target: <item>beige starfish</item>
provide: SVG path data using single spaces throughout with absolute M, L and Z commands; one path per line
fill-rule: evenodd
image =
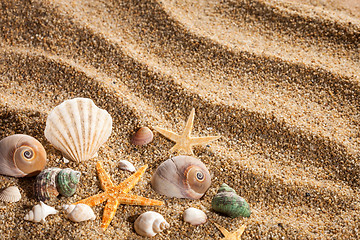
M 161 201 L 150 199 L 135 195 L 131 195 L 127 193 L 134 187 L 141 177 L 147 168 L 147 165 L 145 165 L 140 168 L 133 174 L 117 186 L 115 186 L 111 180 L 109 175 L 105 171 L 102 166 L 101 162 L 97 162 L 96 168 L 100 182 L 102 188 L 105 192 L 92 196 L 75 203 L 76 204 L 82 203 L 90 206 L 94 206 L 106 201 L 101 227 L 105 231 L 115 214 L 119 204 L 139 205 L 144 206 L 163 205 L 163 202 Z
M 217 228 L 221 231 L 224 236 L 223 240 L 240 240 L 241 235 L 242 235 L 245 230 L 246 226 L 245 224 L 240 227 L 239 229 L 234 232 L 230 232 L 223 227 L 219 225 L 214 222 L 213 222 Z
M 193 155 L 192 146 L 197 145 L 203 144 L 217 139 L 221 137 L 219 136 L 195 137 L 191 137 L 190 135 L 193 125 L 194 116 L 195 112 L 195 109 L 193 108 L 188 119 L 184 130 L 182 134 L 180 135 L 177 134 L 169 130 L 164 129 L 159 127 L 154 127 L 154 129 L 163 135 L 167 138 L 177 143 L 169 150 L 172 152 L 177 152 L 182 151 L 186 154 Z

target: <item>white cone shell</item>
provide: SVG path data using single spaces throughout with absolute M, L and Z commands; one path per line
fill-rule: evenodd
M 87 160 L 95 156 L 101 145 L 104 144 L 111 134 L 112 126 L 112 119 L 109 113 L 105 110 L 98 108 L 91 99 L 83 98 L 74 98 L 76 99 L 66 100 L 51 111 L 46 121 L 45 136 L 52 144 L 56 148 L 62 152 L 66 158 L 73 160 L 77 162 Z
M 85 204 L 80 204 L 82 203 L 75 205 L 64 205 L 63 207 L 65 211 L 67 214 L 67 218 L 74 222 L 80 222 L 90 220 L 95 220 L 96 217 L 91 207 Z
M 151 237 L 162 231 L 170 226 L 160 213 L 149 211 L 140 215 L 136 220 L 134 224 L 135 231 L 140 235 L 142 236 Z
M 36 222 L 42 222 L 42 223 L 46 222 L 45 218 L 49 215 L 58 213 L 58 211 L 54 208 L 45 204 L 41 201 L 40 202 L 40 203 L 34 206 L 32 210 L 28 212 L 24 218 L 24 220 Z
M 199 225 L 204 223 L 207 221 L 207 217 L 205 213 L 201 210 L 194 208 L 191 207 L 191 208 L 186 209 L 183 214 L 183 217 L 184 221 L 189 223 L 192 225 Z
M 0 194 L 0 200 L 6 202 L 18 202 L 21 198 L 21 194 L 17 186 L 12 186 L 3 190 Z

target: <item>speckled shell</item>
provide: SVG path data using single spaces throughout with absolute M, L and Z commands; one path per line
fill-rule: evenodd
M 44 168 L 46 164 L 46 153 L 44 148 L 40 142 L 34 138 L 30 136 L 22 134 L 15 134 L 5 138 L 0 141 L 0 174 L 17 177 L 34 176 L 40 173 Z
M 225 183 L 220 186 L 220 187 L 217 194 L 215 196 L 212 201 L 212 208 L 217 212 L 222 213 L 230 217 L 235 218 L 240 216 L 244 217 L 248 217 L 251 215 L 251 211 L 249 205 L 244 198 L 243 198 L 236 194 L 236 192 L 230 187 L 226 184 Z
M 91 99 L 83 98 L 77 98 L 65 101 L 53 109 L 50 113 L 46 121 L 45 136 L 53 145 L 56 148 L 62 152 L 66 158 L 78 162 L 87 160 L 95 156 L 101 145 L 104 144 L 111 134 L 112 126 L 112 119 L 109 113 L 105 110 L 98 108 Z
M 34 206 L 31 211 L 30 211 L 25 215 L 24 220 L 30 221 L 37 222 L 45 223 L 46 222 L 45 218 L 49 215 L 58 213 L 58 211 L 54 208 L 50 206 L 47 205 L 41 201 L 40 202 L 40 203 Z
M 65 211 L 67 214 L 67 218 L 74 222 L 80 222 L 90 220 L 95 220 L 96 217 L 91 207 L 85 204 L 79 203 L 80 204 L 72 205 L 64 205 L 63 207 Z
M 136 145 L 143 146 L 141 145 L 145 145 L 149 143 L 153 140 L 153 132 L 147 127 L 141 127 L 132 137 L 131 142 Z
M 201 198 L 210 186 L 211 182 L 211 177 L 207 168 L 201 161 L 194 157 L 188 156 L 178 156 L 169 159 L 164 162 L 158 167 L 151 180 L 151 184 L 153 189 L 158 193 L 169 197 L 184 198 L 193 199 L 197 199 Z
M 207 221 L 207 217 L 205 213 L 202 210 L 190 207 L 184 211 L 183 216 L 184 221 L 189 223 L 192 225 L 198 225 L 203 224 Z
M 170 226 L 161 214 L 152 211 L 148 211 L 140 215 L 136 220 L 134 224 L 135 231 L 140 235 L 143 236 L 148 237 L 152 237 L 161 232 Z
M 5 188 L 0 194 L 0 200 L 6 202 L 18 202 L 21 198 L 21 194 L 17 186 L 10 186 L 12 187 Z
M 49 168 L 42 171 L 37 177 L 35 181 L 34 188 L 35 194 L 40 201 L 45 201 L 56 197 L 60 194 L 67 197 L 71 196 L 75 193 L 77 185 L 79 181 L 81 173 L 68 168 L 67 169 L 53 168 Z

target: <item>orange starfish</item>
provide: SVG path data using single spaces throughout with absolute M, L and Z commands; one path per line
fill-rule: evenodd
M 242 235 L 245 230 L 246 226 L 245 224 L 240 227 L 239 229 L 234 232 L 230 232 L 223 227 L 219 225 L 214 222 L 213 222 L 217 228 L 221 231 L 224 236 L 223 240 L 240 240 L 241 235 Z
M 119 204 L 139 205 L 144 206 L 163 205 L 164 202 L 143 197 L 134 195 L 127 194 L 135 185 L 139 180 L 144 173 L 148 166 L 146 165 L 143 166 L 137 171 L 132 175 L 115 187 L 109 176 L 105 171 L 102 166 L 101 162 L 97 162 L 96 167 L 101 186 L 105 192 L 95 195 L 77 202 L 75 204 L 83 203 L 88 205 L 92 207 L 101 203 L 107 201 L 105 207 L 102 221 L 101 228 L 105 231 L 115 214 Z
M 190 135 L 193 125 L 194 116 L 195 112 L 195 109 L 193 108 L 188 119 L 184 130 L 182 134 L 180 135 L 177 134 L 169 130 L 164 129 L 159 127 L 154 127 L 154 129 L 163 135 L 167 138 L 177 143 L 169 150 L 172 152 L 181 151 L 181 150 L 186 154 L 193 155 L 192 146 L 197 145 L 203 144 L 217 139 L 221 137 L 219 136 L 195 137 L 191 137 Z

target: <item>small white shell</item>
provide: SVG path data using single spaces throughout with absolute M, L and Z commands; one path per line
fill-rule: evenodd
M 149 211 L 140 215 L 136 220 L 134 224 L 135 231 L 140 235 L 143 236 L 150 237 L 154 236 L 158 233 L 162 232 L 162 231 L 170 226 L 160 213 Z
M 200 225 L 206 222 L 207 221 L 207 217 L 205 213 L 201 210 L 194 208 L 190 207 L 184 211 L 183 216 L 184 221 L 189 223 L 192 225 Z
M 24 218 L 24 220 L 30 221 L 37 222 L 45 223 L 46 222 L 45 218 L 49 215 L 58 213 L 58 211 L 56 209 L 45 204 L 41 201 L 40 200 L 40 204 L 35 205 L 32 210 L 28 212 Z
M 21 194 L 17 186 L 12 186 L 3 190 L 0 194 L 0 200 L 6 202 L 18 202 L 21 198 Z
M 54 146 L 56 148 L 62 152 L 66 158 L 78 162 L 90 159 L 95 156 L 100 147 L 110 137 L 112 126 L 112 119 L 109 113 L 105 110 L 98 108 L 91 99 L 83 98 L 77 98 L 65 101 L 53 109 L 47 118 L 45 130 L 45 136 Z
M 80 222 L 90 220 L 95 220 L 96 217 L 91 207 L 85 204 L 82 204 L 80 203 L 76 205 L 64 205 L 63 207 L 65 211 L 67 214 L 67 218 L 74 222 Z
M 126 170 L 131 172 L 135 172 L 136 169 L 135 168 L 133 165 L 133 164 L 126 160 L 123 160 L 119 161 L 119 168 L 123 170 Z

